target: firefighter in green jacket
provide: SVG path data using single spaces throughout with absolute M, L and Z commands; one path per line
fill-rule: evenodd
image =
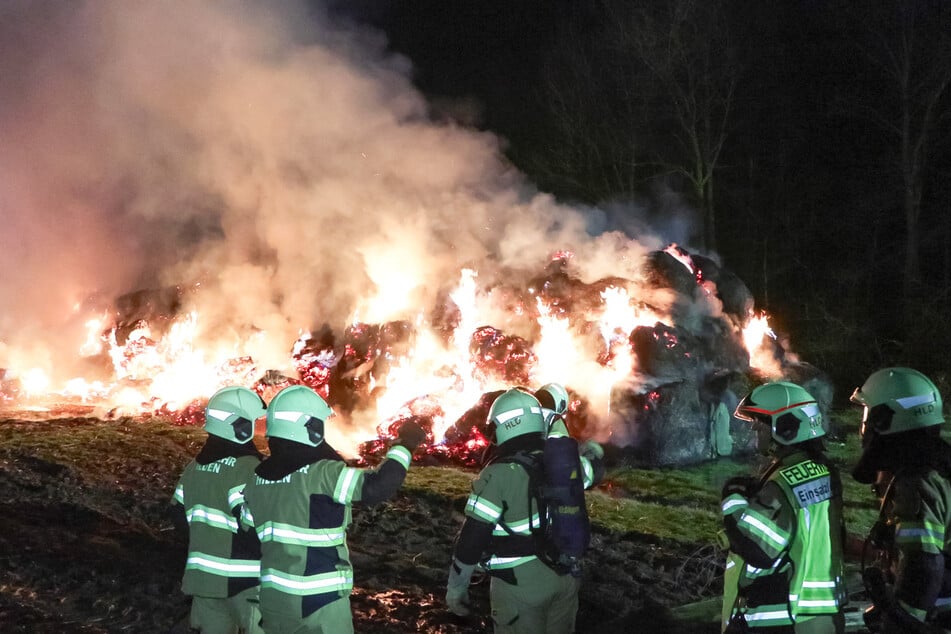
M 546 425 L 546 434 L 553 435 L 567 436 L 568 432 L 565 420 L 570 400 L 569 394 L 563 385 L 556 383 L 547 383 L 533 393 L 535 397 L 539 402 Z
M 951 473 L 951 447 L 939 437 L 943 419 L 941 395 L 931 380 L 919 371 L 903 367 L 891 367 L 874 372 L 852 396 L 852 401 L 863 408 L 862 439 L 863 452 L 852 476 L 861 483 L 874 484 L 882 500 L 880 517 L 870 536 L 871 543 L 885 552 L 886 568 L 869 567 L 862 572 L 875 606 L 864 614 L 870 629 L 888 634 L 945 631 L 951 629 Z
M 843 572 L 844 523 L 842 516 L 842 488 L 838 472 L 825 456 L 822 441 L 825 430 L 817 401 L 800 386 L 784 381 L 758 386 L 738 404 L 735 415 L 754 424 L 759 452 L 774 455 L 771 463 L 758 478 L 740 477 L 729 480 L 724 487 L 721 505 L 725 536 L 730 545 L 724 580 L 723 631 L 834 633 L 844 632 L 843 607 L 846 599 Z
M 494 451 L 473 485 L 465 509 L 466 519 L 457 537 L 447 585 L 446 600 L 448 608 L 457 615 L 464 616 L 470 613 L 468 587 L 477 565 L 491 576 L 490 595 L 492 617 L 495 634 L 548 634 L 573 632 L 578 605 L 579 578 L 563 570 L 556 570 L 539 559 L 531 528 L 540 524 L 537 506 L 529 495 L 529 475 L 524 465 L 510 459 L 521 452 L 543 452 L 547 423 L 538 400 L 531 394 L 518 389 L 510 389 L 496 398 L 489 411 L 488 421 L 494 431 Z M 596 443 L 586 443 L 580 452 L 585 489 L 594 483 L 594 474 L 603 473 L 601 448 Z
M 190 627 L 205 633 L 259 633 L 258 589 L 260 546 L 256 534 L 239 527 L 244 485 L 261 461 L 261 455 L 253 444 L 254 421 L 265 414 L 265 405 L 257 394 L 245 387 L 225 387 L 212 396 L 205 410 L 205 429 L 209 435 L 198 455 L 186 467 L 176 487 L 172 502 L 173 522 L 188 533 L 188 552 L 182 584 L 183 593 L 192 597 Z
M 535 391 L 534 395 L 541 406 L 546 423 L 546 430 L 547 438 L 570 437 L 566 419 L 570 400 L 567 390 L 561 383 L 548 383 Z M 579 446 L 584 485 L 586 489 L 600 482 L 604 478 L 603 448 L 592 440 Z
M 427 435 L 415 422 L 405 422 L 399 431 L 398 443 L 389 449 L 385 459 L 376 470 L 349 467 L 325 439 L 325 424 L 332 410 L 319 395 L 306 386 L 296 385 L 282 389 L 268 404 L 266 430 L 271 456 L 260 464 L 246 486 L 243 522 L 255 529 L 262 547 L 260 604 L 263 626 L 268 634 L 316 632 L 345 634 L 354 632 L 349 598 L 354 584 L 345 531 L 351 523 L 352 504 L 358 502 L 373 506 L 392 497 L 403 483 L 414 451 Z

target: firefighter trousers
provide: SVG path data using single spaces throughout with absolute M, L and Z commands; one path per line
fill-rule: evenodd
M 579 579 L 570 575 L 560 575 L 537 559 L 520 565 L 513 569 L 517 584 L 512 584 L 495 577 L 491 579 L 490 590 L 491 611 L 495 634 L 570 634 L 574 632 L 578 605 Z
M 261 616 L 258 607 L 258 587 L 255 586 L 228 598 L 214 598 L 193 596 L 189 620 L 191 628 L 197 630 L 203 634 L 263 634 L 260 624 Z
M 303 618 L 270 612 L 262 610 L 263 619 L 262 623 L 267 634 L 354 634 L 353 621 L 349 596 L 345 596 L 322 607 L 308 616 Z

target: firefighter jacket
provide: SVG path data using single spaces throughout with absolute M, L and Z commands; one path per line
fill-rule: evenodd
M 731 550 L 725 575 L 724 616 L 728 621 L 732 611 L 739 609 L 751 627 L 791 626 L 796 621 L 839 612 L 846 601 L 842 569 L 843 562 L 844 523 L 842 517 L 842 489 L 838 472 L 822 458 L 796 451 L 777 458 L 748 492 L 728 492 L 721 504 L 725 530 Z M 743 598 L 743 602 L 736 602 L 736 594 Z
M 542 452 L 543 438 L 533 439 L 522 436 L 504 443 L 499 454 L 484 468 L 474 482 L 464 510 L 466 519 L 456 543 L 455 556 L 465 564 L 481 563 L 482 567 L 491 574 L 512 582 L 511 569 L 537 559 L 537 543 L 532 533 L 532 526 L 539 528 L 540 519 L 536 503 L 529 495 L 529 475 L 523 465 L 505 458 L 519 451 Z M 582 454 L 580 458 L 585 488 L 595 485 L 598 472 L 604 474 L 600 459 Z
M 947 569 L 951 562 L 951 485 L 947 476 L 934 468 L 900 470 L 894 478 L 883 501 L 883 512 L 893 533 L 893 547 L 898 554 L 894 593 L 900 607 L 920 622 L 936 622 L 947 628 L 951 623 L 951 575 Z
M 260 461 L 256 455 L 224 456 L 206 464 L 194 460 L 187 465 L 176 487 L 172 502 L 174 506 L 180 506 L 188 523 L 189 543 L 182 588 L 184 594 L 213 598 L 227 598 L 258 584 L 260 545 L 254 533 L 241 528 L 239 524 L 240 513 L 244 502 L 243 489 Z
M 383 463 L 374 471 L 352 468 L 340 459 L 323 459 L 301 466 L 277 479 L 261 477 L 261 468 L 249 481 L 245 490 L 246 505 L 242 517 L 243 523 L 254 528 L 261 542 L 262 553 L 260 603 L 262 612 L 276 613 L 291 618 L 305 618 L 324 606 L 351 593 L 353 585 L 353 574 L 345 533 L 351 522 L 353 502 L 369 499 L 367 484 L 380 481 L 373 476 L 386 474 L 388 498 L 402 483 L 411 461 L 411 452 L 399 444 L 389 450 Z

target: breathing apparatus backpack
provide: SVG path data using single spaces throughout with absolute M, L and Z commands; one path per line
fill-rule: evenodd
M 584 498 L 584 479 L 577 442 L 571 436 L 547 437 L 542 452 L 518 452 L 500 461 L 520 463 L 529 475 L 529 502 L 534 501 L 538 510 L 539 524 L 531 523 L 531 531 L 535 544 L 536 555 L 547 565 L 560 574 L 570 574 L 580 578 L 583 556 L 590 543 L 590 524 Z M 502 522 L 501 527 L 511 534 L 510 529 Z

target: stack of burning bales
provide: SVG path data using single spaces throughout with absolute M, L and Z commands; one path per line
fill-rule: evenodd
M 632 436 L 632 441 L 623 453 L 634 461 L 651 465 L 681 465 L 726 455 L 747 453 L 754 449 L 755 437 L 748 423 L 738 420 L 732 415 L 739 399 L 756 385 L 767 380 L 788 380 L 802 385 L 816 397 L 824 414 L 828 414 L 833 395 L 832 383 L 824 373 L 787 352 L 774 338 L 765 337 L 760 345 L 766 347 L 769 369 L 753 368 L 741 334 L 753 315 L 753 300 L 749 290 L 738 277 L 712 260 L 675 248 L 651 253 L 647 265 L 649 281 L 653 286 L 673 289 L 679 299 L 674 305 L 673 326 L 662 324 L 638 327 L 630 334 L 630 342 L 641 374 L 651 378 L 647 383 L 636 387 L 617 385 L 612 392 L 612 410 Z M 694 310 L 699 294 L 713 294 L 723 307 L 721 313 L 699 314 Z
M 649 286 L 675 294 L 670 323 L 636 327 L 627 338 L 633 360 L 631 380 L 617 383 L 611 392 L 611 442 L 625 461 L 651 466 L 680 465 L 753 451 L 755 439 L 749 424 L 732 417 L 738 400 L 759 382 L 782 379 L 800 383 L 814 394 L 826 414 L 832 401 L 832 383 L 821 371 L 790 354 L 774 339 L 764 338 L 770 368 L 768 373 L 753 367 L 741 333 L 754 314 L 752 295 L 741 279 L 712 260 L 674 247 L 650 253 L 645 266 Z M 412 347 L 414 328 L 407 322 L 392 322 L 380 325 L 358 324 L 347 329 L 340 341 L 326 328 L 294 349 L 301 380 L 323 393 L 337 410 L 350 411 L 371 405 L 392 362 Z M 586 284 L 570 274 L 567 260 L 554 258 L 542 275 L 522 286 L 501 289 L 501 294 L 523 310 L 535 305 L 535 297 L 572 320 L 582 319 L 601 303 L 601 294 L 606 288 L 632 286 L 629 280 L 609 278 Z M 509 385 L 530 386 L 535 357 L 531 341 L 486 325 L 473 331 L 468 349 L 477 373 Z M 443 442 L 428 448 L 431 459 L 469 464 L 477 461 L 491 434 L 484 419 L 499 390 L 487 393 L 448 429 Z M 404 420 L 412 418 L 432 430 L 432 418 L 443 415 L 437 401 L 422 397 L 406 405 L 404 417 L 384 422 L 379 429 L 381 439 L 364 443 L 360 453 L 368 460 L 385 451 L 387 437 L 393 437 Z M 581 439 L 603 433 L 603 425 L 590 424 L 586 399 L 568 386 L 573 402 L 567 417 L 571 431 Z M 448 298 L 429 316 L 434 329 L 449 336 L 458 324 L 459 312 Z M 571 323 L 576 332 L 589 333 L 593 345 L 601 345 L 603 359 L 613 353 L 602 344 L 594 323 Z M 722 306 L 722 310 L 698 311 L 700 305 Z
M 616 344 L 606 344 L 592 315 L 597 315 L 607 289 L 626 289 L 647 309 L 655 308 L 643 296 L 653 288 L 667 299 L 653 313 L 667 315 L 665 322 L 638 326 L 621 335 L 621 345 L 632 362 L 629 379 L 619 381 L 611 387 L 609 421 L 602 412 L 595 416 L 585 397 L 567 385 L 573 401 L 566 419 L 574 436 L 608 441 L 627 462 L 654 466 L 687 464 L 752 451 L 754 439 L 750 426 L 731 416 L 739 399 L 759 382 L 782 379 L 800 383 L 816 397 L 824 413 L 828 413 L 833 393 L 831 381 L 813 366 L 800 362 L 773 339 L 764 338 L 768 369 L 758 362 L 753 368 L 742 332 L 754 317 L 752 293 L 736 275 L 712 260 L 674 246 L 650 253 L 644 264 L 645 280 L 635 281 L 613 277 L 586 283 L 571 273 L 569 257 L 554 257 L 545 270 L 529 282 L 492 287 L 491 293 L 514 314 L 527 314 L 536 329 L 539 306 L 545 306 L 555 316 L 567 318 L 572 330 L 603 364 L 619 358 Z M 353 412 L 372 410 L 385 387 L 388 372 L 412 352 L 417 335 L 415 324 L 406 320 L 378 324 L 354 323 L 340 333 L 325 325 L 295 343 L 291 354 L 298 377 L 293 378 L 272 370 L 260 372 L 249 357 L 237 359 L 253 387 L 266 399 L 288 384 L 303 383 L 317 390 L 346 421 Z M 497 391 L 484 393 L 471 408 L 448 427 L 440 443 L 433 433 L 434 421 L 445 417 L 437 395 L 420 396 L 403 406 L 398 417 L 380 423 L 377 438 L 361 445 L 361 455 L 369 460 L 381 454 L 402 423 L 412 418 L 431 431 L 428 455 L 435 460 L 467 464 L 477 462 L 491 435 L 484 422 Z M 475 377 L 484 385 L 530 386 L 537 358 L 533 348 L 534 335 L 515 336 L 492 325 L 482 325 L 470 333 L 468 352 Z M 115 338 L 122 339 L 145 322 L 160 336 L 163 324 L 171 324 L 184 303 L 182 287 L 126 294 L 116 304 Z M 463 319 L 461 312 L 446 292 L 428 316 L 428 328 L 448 342 Z M 170 415 L 181 424 L 199 424 L 203 404 L 194 403 Z M 18 386 L 0 373 L 0 394 L 14 399 Z

